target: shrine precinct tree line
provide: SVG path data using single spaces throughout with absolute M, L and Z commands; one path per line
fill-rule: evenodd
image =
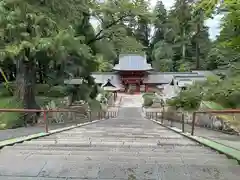
M 63 80 L 69 77 L 83 78 L 83 83 L 77 90 L 83 92 L 93 92 L 81 94 L 80 99 L 94 98 L 97 92 L 90 72 L 97 71 L 108 71 L 117 60 L 120 53 L 138 53 L 147 55 L 147 60 L 152 63 L 155 69 L 161 71 L 188 71 L 194 69 L 206 69 L 210 70 L 222 68 L 238 62 L 237 40 L 232 28 L 227 28 L 235 25 L 229 24 L 234 16 L 230 14 L 224 20 L 223 29 L 216 41 L 210 41 L 207 28 L 204 24 L 204 20 L 215 11 L 217 1 L 210 1 L 210 7 L 207 1 L 181 0 L 176 0 L 171 10 L 166 10 L 162 2 L 158 1 L 153 11 L 148 1 L 142 0 L 110 0 L 103 2 L 93 0 L 0 0 L 0 7 L 1 14 L 0 23 L 0 43 L 1 67 L 6 75 L 8 80 L 15 83 L 6 85 L 7 88 L 13 89 L 13 95 L 23 102 L 24 108 L 39 108 L 35 99 L 37 89 L 35 84 L 47 84 L 59 91 L 69 93 L 74 91 L 73 87 L 62 88 Z M 231 8 L 239 4 L 230 5 L 228 1 L 224 1 L 225 5 L 224 10 L 232 12 Z M 98 20 L 99 25 L 95 30 L 90 22 L 92 17 Z M 233 40 L 226 42 L 227 38 Z M 236 18 L 234 22 L 238 23 Z
M 209 70 L 220 70 L 217 77 L 211 77 L 205 82 L 200 83 L 196 83 L 188 88 L 186 91 L 182 91 L 178 96 L 173 99 L 169 101 L 169 105 L 174 106 L 181 109 L 188 110 L 194 110 L 198 109 L 202 101 L 208 101 L 216 103 L 220 105 L 224 108 L 239 108 L 240 104 L 238 100 L 240 97 L 240 47 L 240 13 L 238 9 L 240 8 L 240 1 L 236 0 L 204 0 L 196 2 L 196 12 L 200 11 L 205 19 L 213 16 L 220 13 L 223 15 L 220 25 L 221 30 L 219 35 L 216 40 L 212 42 L 206 57 L 203 61 L 205 64 L 205 68 Z

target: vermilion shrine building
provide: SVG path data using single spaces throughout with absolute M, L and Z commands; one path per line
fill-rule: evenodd
M 140 55 L 120 55 L 118 64 L 113 67 L 112 72 L 95 72 L 91 74 L 95 78 L 95 82 L 102 87 L 106 88 L 106 90 L 117 90 L 121 91 L 126 92 L 130 89 L 135 92 L 147 92 L 151 88 L 155 88 L 161 85 L 165 85 L 170 84 L 174 85 L 174 83 L 180 87 L 184 87 L 185 85 L 190 83 L 194 80 L 202 80 L 206 79 L 206 76 L 211 74 L 210 72 L 206 71 L 179 72 L 157 72 L 152 68 L 151 64 L 148 64 L 145 57 Z

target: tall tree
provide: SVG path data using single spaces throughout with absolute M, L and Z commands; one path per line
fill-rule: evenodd
M 165 39 L 165 37 L 167 30 L 167 12 L 162 1 L 157 1 L 156 6 L 154 8 L 153 15 L 154 13 L 154 18 L 153 22 L 154 28 L 154 32 L 153 37 L 151 43 L 153 46 L 159 41 L 161 41 Z
M 197 70 L 201 69 L 203 64 L 202 62 L 206 59 L 208 52 L 211 46 L 211 43 L 209 38 L 208 29 L 204 24 L 205 19 L 204 17 L 203 10 L 201 9 L 196 9 L 198 10 L 193 10 L 193 14 L 191 23 L 193 35 L 192 36 L 191 43 L 193 47 L 193 62 L 195 62 L 195 67 L 193 67 Z M 194 55 L 195 53 L 195 57 Z
M 172 71 L 173 65 L 172 59 L 174 54 L 171 42 L 171 37 L 170 33 L 168 26 L 168 19 L 167 12 L 162 1 L 157 1 L 156 5 L 153 12 L 154 16 L 153 24 L 154 26 L 154 33 L 151 42 L 151 48 L 152 62 L 153 66 L 156 70 L 163 71 Z

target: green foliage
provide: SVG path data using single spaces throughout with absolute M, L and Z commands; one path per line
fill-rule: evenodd
M 2 112 L 0 115 L 0 130 L 3 129 L 13 128 L 22 127 L 24 125 L 23 114 L 16 112 L 8 113 L 10 112 Z M 7 98 L 2 98 L 0 99 L 1 105 L 0 103 L 0 108 L 7 108 L 14 109 L 21 108 L 23 107 L 22 103 L 15 98 L 11 97 Z
M 178 96 L 171 99 L 167 101 L 167 104 L 176 108 L 177 109 L 181 109 L 190 111 L 193 110 L 197 110 L 199 108 L 202 99 L 201 94 L 198 90 L 198 89 L 191 88 L 187 90 L 185 90 L 180 92 Z
M 98 91 L 98 86 L 97 85 L 93 85 L 95 86 L 93 87 L 91 92 L 89 96 L 91 99 L 95 99 L 97 97 Z
M 47 93 L 48 93 L 50 89 L 50 85 L 46 84 L 37 84 L 35 87 L 35 89 L 36 95 L 41 96 L 47 95 Z
M 153 93 L 144 93 L 142 96 L 144 101 L 143 102 L 143 106 L 145 107 L 149 107 L 153 105 L 154 100 L 156 97 L 157 96 Z
M 151 92 L 146 92 L 148 93 L 145 93 L 141 96 L 144 98 L 148 96 L 153 97 L 155 97 L 155 94 Z
M 101 106 L 100 102 L 94 99 L 90 100 L 89 99 L 88 105 L 89 103 L 89 107 L 92 112 L 99 112 L 101 110 Z
M 155 32 L 151 46 L 151 55 L 153 62 L 153 67 L 160 71 L 188 71 L 194 69 L 198 69 L 203 68 L 204 62 L 208 53 L 211 44 L 209 38 L 208 32 L 208 28 L 204 24 L 204 17 L 200 11 L 194 10 L 195 4 L 190 2 L 186 0 L 177 0 L 174 5 L 168 13 L 166 10 L 162 2 L 160 1 L 157 2 L 154 12 L 155 18 L 153 22 L 155 28 Z
M 63 86 L 54 86 L 50 88 L 46 95 L 48 97 L 54 97 L 58 98 L 59 97 L 63 97 L 67 96 L 67 88 Z
M 0 87 L 0 97 L 11 97 L 12 95 L 10 91 L 9 93 L 9 91 L 5 86 L 1 86 L 3 87 Z
M 196 83 L 193 85 L 187 88 L 187 90 L 181 91 L 178 96 L 168 101 L 168 104 L 177 108 L 181 108 L 187 110 L 194 110 L 198 109 L 199 106 L 202 101 L 206 101 L 216 103 L 226 108 L 239 108 L 240 106 L 239 100 L 240 96 L 240 83 L 239 76 L 235 76 L 231 77 L 228 77 L 224 79 L 216 78 L 215 77 L 211 77 L 205 82 L 200 83 Z
M 144 98 L 143 106 L 145 107 L 149 107 L 152 106 L 153 102 L 153 98 L 152 98 L 148 96 Z

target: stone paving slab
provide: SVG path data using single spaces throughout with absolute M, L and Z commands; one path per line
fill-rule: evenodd
M 70 155 L 75 156 L 79 155 L 88 157 L 93 156 L 104 156 L 108 157 L 117 155 L 135 157 L 135 156 L 144 157 L 149 157 L 149 154 L 151 154 L 151 157 L 160 158 L 166 157 L 170 158 L 165 154 L 167 153 L 171 154 L 171 157 L 187 156 L 188 157 L 196 157 L 196 156 L 193 151 L 181 151 L 183 152 L 175 151 L 146 151 L 144 152 L 142 151 L 134 153 L 130 151 L 116 151 L 118 150 L 105 152 L 103 151 L 98 151 L 98 154 L 96 155 L 91 151 L 82 151 L 62 150 L 51 150 L 45 149 L 47 150 L 41 150 L 35 149 L 34 151 L 31 149 L 21 149 L 23 150 L 15 149 L 5 149 L 7 150 L 2 150 L 2 154 L 10 155 L 14 154 L 15 155 L 40 155 L 44 156 L 53 155 Z M 214 154 L 211 152 L 203 152 L 199 151 L 197 156 L 203 156 L 203 154 L 206 158 L 217 157 L 225 157 L 225 155 L 221 154 Z
M 240 174 L 240 166 L 238 166 L 236 161 L 230 159 L 182 136 L 175 136 L 175 133 L 150 121 L 141 118 L 140 109 L 128 107 L 120 109 L 122 117 L 133 117 L 127 118 L 111 119 L 94 124 L 74 129 L 37 140 L 33 140 L 2 149 L 0 152 L 0 180 L 9 177 L 13 180 L 23 180 L 15 178 L 23 177 L 27 180 L 41 180 L 72 179 L 79 180 L 83 179 L 108 180 L 183 180 L 239 180 Z M 106 141 L 102 142 L 99 140 L 104 136 Z M 136 139 L 133 136 L 143 136 Z M 125 133 L 131 137 L 124 137 Z M 166 137 L 179 137 L 167 139 Z M 117 133 L 123 136 L 117 137 Z M 114 136 L 110 135 L 115 132 Z

